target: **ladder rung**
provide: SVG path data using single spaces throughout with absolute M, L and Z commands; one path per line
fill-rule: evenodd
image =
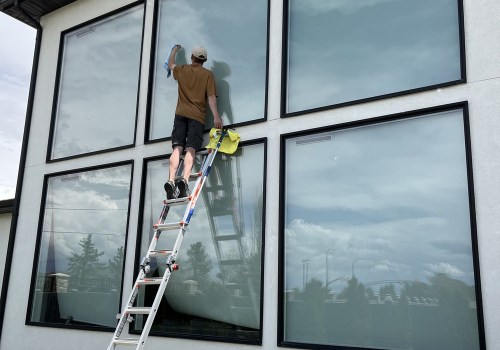
M 146 278 L 139 280 L 138 281 L 139 284 L 144 285 L 158 285 L 162 283 L 163 278 L 157 277 L 159 278 Z
M 189 202 L 191 202 L 190 201 L 192 197 L 190 196 L 187 197 L 177 198 L 166 200 L 164 200 L 164 204 L 166 205 L 173 206 L 185 204 Z
M 132 314 L 147 314 L 151 313 L 152 308 L 150 307 L 130 307 L 126 309 L 125 312 Z
M 197 172 L 199 173 L 194 173 L 190 174 L 189 179 L 189 181 L 193 181 L 197 179 L 198 177 L 202 176 L 202 172 Z M 176 177 L 175 178 L 176 181 L 183 179 L 183 177 L 182 176 L 178 176 Z
M 171 230 L 180 228 L 185 224 L 182 222 L 172 222 L 174 223 L 159 224 L 152 226 L 157 230 L 163 231 L 166 230 Z
M 149 253 L 149 257 L 152 257 L 160 255 L 167 255 L 172 253 L 172 250 L 151 250 Z
M 140 344 L 139 343 L 139 338 L 125 338 L 121 339 L 115 339 L 111 342 L 114 344 L 121 345 L 131 345 L 131 346 Z
M 243 260 L 239 259 L 235 259 L 229 260 L 230 259 L 226 260 L 221 260 L 220 263 L 222 265 L 236 265 L 243 264 Z
M 241 235 L 222 235 L 218 236 L 214 236 L 214 239 L 218 241 L 236 240 L 237 240 L 241 239 Z

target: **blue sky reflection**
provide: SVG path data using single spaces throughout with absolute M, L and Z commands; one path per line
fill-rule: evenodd
M 301 287 L 303 283 L 302 276 L 295 271 L 303 269 L 301 262 L 293 257 L 309 257 L 309 278 L 325 279 L 325 249 L 336 249 L 331 255 L 331 276 L 350 277 L 353 259 L 371 259 L 372 263 L 360 265 L 356 275 L 364 282 L 379 280 L 424 280 L 440 271 L 469 284 L 474 285 L 468 194 L 462 112 L 458 110 L 429 116 L 328 133 L 332 140 L 315 143 L 296 142 L 307 137 L 287 140 L 286 217 L 286 289 Z M 308 167 L 294 160 L 309 158 Z M 320 174 L 320 181 L 305 181 Z
M 420 1 L 402 0 L 380 0 L 346 1 L 315 0 L 311 1 L 290 1 L 287 109 L 289 113 L 393 93 L 458 80 L 461 76 L 457 0 L 424 0 Z

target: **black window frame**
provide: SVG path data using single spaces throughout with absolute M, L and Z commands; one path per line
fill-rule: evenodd
M 89 20 L 67 29 L 61 32 L 59 41 L 58 60 L 57 64 L 51 113 L 49 134 L 46 157 L 46 163 L 52 163 L 99 154 L 111 152 L 135 147 L 136 143 L 140 96 L 141 86 L 140 82 L 142 73 L 142 56 L 144 45 L 144 36 L 146 16 L 146 2 L 143 0 L 139 0 Z M 59 99 L 59 94 L 63 63 L 64 43 L 64 37 L 66 34 L 100 21 L 128 10 L 143 3 L 143 20 L 142 27 L 140 56 L 137 80 L 137 87 L 135 117 L 133 136 L 133 140 L 131 144 L 113 147 L 74 155 L 57 158 L 52 158 L 51 156 L 54 140 Z
M 458 18 L 458 25 L 460 53 L 460 71 L 461 75 L 460 79 L 422 87 L 385 94 L 349 101 L 338 103 L 292 112 L 287 112 L 288 88 L 288 62 L 289 52 L 288 48 L 289 44 L 289 2 L 292 0 L 283 0 L 282 47 L 281 96 L 280 117 L 285 118 L 299 116 L 316 112 L 338 108 L 395 97 L 413 94 L 425 91 L 447 87 L 467 83 L 466 72 L 465 30 L 464 29 L 464 11 L 463 0 L 457 0 Z
M 42 241 L 45 206 L 47 195 L 48 186 L 50 178 L 74 174 L 83 172 L 100 170 L 129 165 L 130 167 L 130 187 L 128 195 L 129 198 L 128 203 L 125 238 L 123 264 L 120 289 L 119 294 L 118 307 L 121 311 L 122 303 L 125 272 L 126 268 L 125 264 L 127 256 L 127 249 L 129 233 L 130 213 L 133 184 L 134 170 L 134 160 L 127 160 L 118 162 L 81 168 L 73 169 L 52 173 L 48 173 L 44 175 L 42 193 L 40 203 L 40 209 L 33 261 L 32 273 L 29 292 L 27 308 L 26 314 L 25 325 L 53 328 L 76 329 L 81 330 L 113 332 L 115 327 L 94 326 L 56 323 L 51 323 L 35 321 L 31 321 L 31 316 L 33 305 L 33 297 L 35 290 L 37 274 L 38 261 L 40 256 L 41 240 Z
M 254 145 L 262 144 L 264 157 L 262 161 L 264 162 L 263 171 L 262 223 L 261 260 L 261 265 L 260 272 L 261 276 L 260 291 L 260 328 L 258 332 L 258 341 L 249 340 L 234 338 L 226 338 L 218 336 L 208 335 L 192 335 L 180 333 L 161 332 L 156 332 L 150 331 L 150 335 L 167 338 L 172 338 L 230 343 L 256 345 L 262 345 L 263 325 L 264 301 L 264 279 L 265 247 L 266 209 L 266 192 L 267 164 L 267 137 L 239 142 L 238 148 Z M 147 171 L 148 165 L 151 162 L 169 159 L 170 154 L 153 156 L 143 159 L 140 199 L 138 220 L 134 272 L 134 276 L 138 275 L 140 266 L 143 256 L 141 256 L 141 245 L 144 216 L 144 208 L 146 196 Z M 140 331 L 134 331 L 132 323 L 129 326 L 129 333 L 140 335 Z M 157 210 L 161 210 L 160 206 Z
M 289 133 L 280 135 L 280 143 L 279 198 L 278 261 L 278 306 L 277 343 L 278 347 L 314 349 L 349 350 L 368 350 L 373 348 L 311 344 L 285 341 L 285 319 L 284 314 L 286 301 L 284 296 L 285 288 L 285 209 L 286 197 L 285 193 L 286 165 L 286 143 L 288 139 L 312 135 L 323 132 L 346 130 L 365 126 L 369 126 L 423 116 L 430 114 L 458 110 L 462 110 L 463 114 L 465 162 L 468 187 L 468 196 L 470 227 L 472 257 L 476 297 L 479 350 L 486 350 L 486 346 L 481 285 L 475 203 L 470 128 L 468 105 L 467 101 L 454 103 L 410 111 L 337 124 Z

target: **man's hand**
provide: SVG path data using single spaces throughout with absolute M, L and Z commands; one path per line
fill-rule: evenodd
M 176 53 L 181 49 L 181 45 L 177 44 L 172 48 L 168 62 L 168 66 L 172 71 L 176 65 L 175 62 Z
M 222 119 L 219 117 L 214 117 L 214 127 L 218 129 L 222 129 L 223 125 Z

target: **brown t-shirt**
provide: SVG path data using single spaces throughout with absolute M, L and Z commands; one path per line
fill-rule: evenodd
M 215 80 L 213 73 L 201 66 L 187 64 L 174 66 L 173 75 L 174 79 L 178 81 L 178 100 L 175 114 L 185 117 L 193 119 L 205 124 L 205 117 L 207 105 L 207 96 L 217 95 Z

